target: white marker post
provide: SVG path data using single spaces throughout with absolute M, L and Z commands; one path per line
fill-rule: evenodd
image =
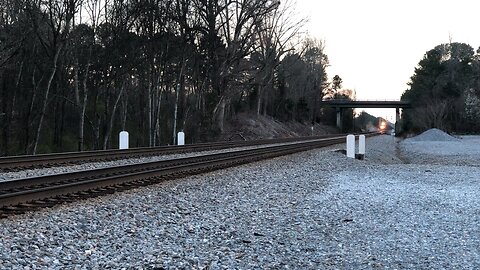
M 348 135 L 346 140 L 347 146 L 347 157 L 351 158 L 355 158 L 355 136 L 350 134 L 351 135 Z
M 129 133 L 126 131 L 121 131 L 119 134 L 119 149 L 128 149 L 129 147 Z
M 362 160 L 364 159 L 365 155 L 366 143 L 365 139 L 365 135 L 360 135 L 359 138 L 359 159 Z
M 177 138 L 177 145 L 184 145 L 185 143 L 185 135 L 183 131 L 182 131 L 178 133 Z

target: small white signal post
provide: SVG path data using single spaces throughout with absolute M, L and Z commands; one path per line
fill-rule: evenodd
M 347 135 L 346 144 L 347 142 L 347 157 L 351 158 L 355 158 L 355 136 L 351 134 L 349 135 Z
M 177 139 L 177 145 L 184 145 L 185 143 L 185 134 L 182 130 L 181 132 L 178 132 Z
M 128 149 L 129 147 L 129 133 L 126 131 L 121 131 L 119 134 L 119 149 Z
M 361 160 L 363 160 L 365 156 L 365 151 L 366 145 L 365 140 L 365 135 L 360 135 L 359 138 L 359 153 L 358 151 L 359 157 L 357 157 Z

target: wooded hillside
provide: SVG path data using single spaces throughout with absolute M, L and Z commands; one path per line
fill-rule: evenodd
M 175 143 L 175 132 L 186 130 L 188 143 L 203 141 L 222 133 L 225 122 L 239 112 L 248 111 L 281 119 L 313 122 L 329 116 L 317 106 L 323 98 L 334 94 L 328 86 L 325 69 L 329 63 L 321 41 L 301 38 L 302 20 L 295 16 L 291 3 L 266 0 L 145 0 L 125 1 L 103 0 L 4 0 L 0 2 L 0 80 L 1 118 L 0 155 L 25 153 L 32 154 L 44 152 L 92 149 L 103 149 L 115 146 L 119 130 L 129 130 L 131 146 L 150 146 Z

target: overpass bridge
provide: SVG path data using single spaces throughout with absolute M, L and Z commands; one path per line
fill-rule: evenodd
M 396 116 L 395 131 L 396 133 L 400 131 L 400 109 L 405 109 L 412 108 L 411 103 L 406 101 L 392 100 L 367 100 L 363 101 L 342 99 L 332 99 L 330 100 L 325 100 L 320 103 L 321 107 L 322 106 L 332 107 L 336 109 L 337 115 L 337 127 L 342 129 L 342 121 L 341 123 L 342 115 L 342 109 L 347 108 L 396 108 Z

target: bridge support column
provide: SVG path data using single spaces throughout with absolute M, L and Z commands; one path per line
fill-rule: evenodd
M 396 113 L 395 130 L 395 135 L 399 134 L 401 130 L 399 129 L 401 129 L 400 116 L 400 108 L 396 108 Z
M 337 128 L 339 128 L 341 132 L 343 131 L 342 126 L 342 109 L 338 107 L 336 109 L 336 124 Z

